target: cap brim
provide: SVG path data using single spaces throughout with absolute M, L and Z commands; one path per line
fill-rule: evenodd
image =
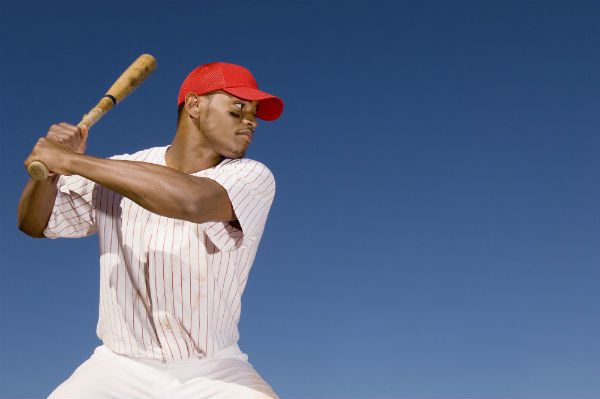
M 263 92 L 259 90 L 247 87 L 232 87 L 221 89 L 241 99 L 259 102 L 256 117 L 268 121 L 276 120 L 282 113 L 283 109 L 283 101 L 279 98 L 273 95 Z

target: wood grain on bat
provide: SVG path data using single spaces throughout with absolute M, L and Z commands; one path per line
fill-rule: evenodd
M 129 66 L 113 84 L 106 93 L 107 96 L 111 96 L 115 99 L 116 103 L 108 97 L 103 97 L 98 103 L 88 114 L 84 115 L 83 119 L 77 126 L 85 125 L 89 128 L 103 116 L 104 114 L 128 95 L 137 87 L 153 72 L 156 67 L 156 60 L 151 54 L 143 54 Z
M 96 105 L 88 113 L 84 115 L 78 126 L 86 125 L 89 128 L 94 124 L 108 111 L 115 105 L 121 101 L 126 97 L 148 77 L 156 69 L 156 60 L 151 54 L 142 54 L 122 73 Z M 49 171 L 45 165 L 39 161 L 33 161 L 28 165 L 27 169 L 29 173 L 34 180 L 41 181 L 48 177 Z

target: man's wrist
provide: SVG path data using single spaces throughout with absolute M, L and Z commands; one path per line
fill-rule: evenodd
M 55 186 L 57 183 L 60 176 L 61 175 L 53 173 L 46 178 L 42 180 L 36 180 L 32 178 L 30 178 L 31 183 L 35 186 L 46 186 L 50 185 L 51 186 Z
M 71 152 L 65 155 L 64 162 L 65 175 L 81 175 L 80 166 L 80 160 L 86 155 L 79 153 L 75 152 Z

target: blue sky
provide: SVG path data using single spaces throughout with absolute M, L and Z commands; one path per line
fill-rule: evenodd
M 77 123 L 127 65 L 143 52 L 154 54 L 159 67 L 146 82 L 91 129 L 87 153 L 103 157 L 170 143 L 174 132 L 178 89 L 186 75 L 199 64 L 222 60 L 247 66 L 254 74 L 261 89 L 282 96 L 286 107 L 280 120 L 260 123 L 247 156 L 267 164 L 277 179 L 277 193 L 243 300 L 240 345 L 260 373 L 283 398 L 591 398 L 600 395 L 600 270 L 600 159 L 600 6 L 595 2 L 515 1 L 492 2 L 268 2 L 222 2 L 137 3 L 123 1 L 91 6 L 84 2 L 6 3 L 0 4 L 0 132 L 5 186 L 1 210 L 2 266 L 0 270 L 0 398 L 43 397 L 68 376 L 100 344 L 95 335 L 98 301 L 98 253 L 96 237 L 76 240 L 35 240 L 16 229 L 16 206 L 27 176 L 22 164 L 38 137 L 44 135 L 50 124 L 62 121 Z

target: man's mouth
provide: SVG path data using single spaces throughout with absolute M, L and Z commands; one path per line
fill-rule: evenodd
M 245 129 L 247 130 L 242 130 L 237 132 L 236 134 L 246 138 L 247 142 L 249 143 L 252 141 L 253 131 L 249 129 Z

